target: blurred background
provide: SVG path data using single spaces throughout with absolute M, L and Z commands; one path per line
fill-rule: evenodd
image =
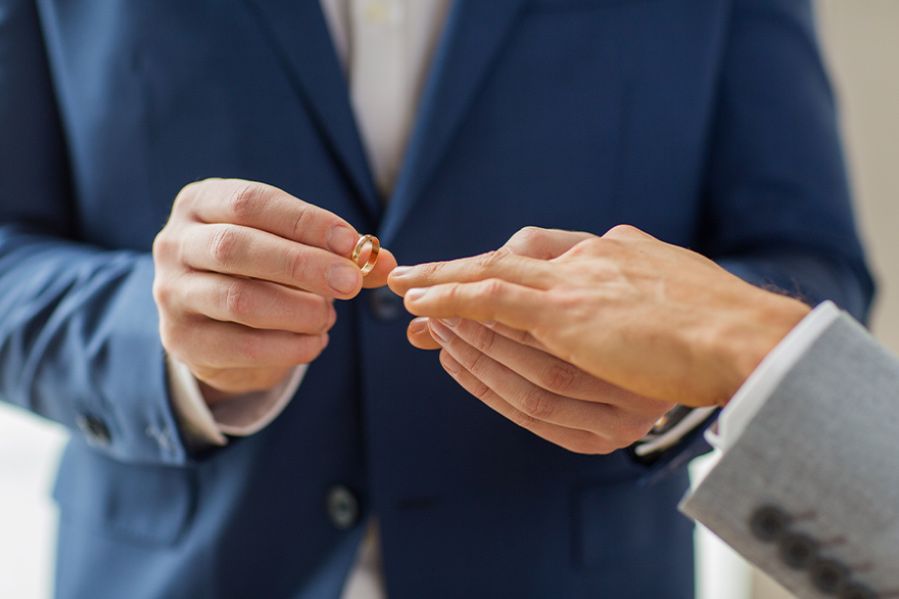
M 889 347 L 899 353 L 899 235 L 895 232 L 899 221 L 899 0 L 867 0 L 858 3 L 845 0 L 817 0 L 821 36 L 841 107 L 843 129 L 861 227 L 879 284 L 879 294 L 872 323 L 873 332 Z M 44 599 L 52 593 L 52 571 L 56 517 L 55 507 L 49 497 L 57 459 L 67 436 L 64 430 L 0 403 L 0 596 L 21 599 Z M 699 599 L 778 599 L 790 596 L 767 578 L 751 568 L 707 532 L 699 531 L 696 538 L 699 558 Z M 698 476 L 707 465 L 702 457 L 692 467 Z

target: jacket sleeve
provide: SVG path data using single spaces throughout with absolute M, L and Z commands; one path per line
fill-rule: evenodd
M 732 437 L 718 462 L 681 506 L 682 511 L 708 527 L 733 548 L 799 596 L 823 596 L 843 586 L 846 596 L 879 596 L 874 592 L 894 587 L 899 541 L 899 470 L 895 468 L 899 361 L 848 316 L 842 315 L 826 328 L 786 373 L 742 431 Z
M 711 131 L 706 180 L 704 218 L 700 250 L 748 281 L 795 295 L 813 305 L 829 298 L 860 320 L 865 320 L 873 295 L 873 282 L 866 267 L 855 224 L 837 122 L 835 103 L 819 50 L 811 6 L 807 0 L 735 0 L 723 60 L 720 66 L 717 111 Z
M 156 309 L 152 296 L 153 266 L 150 254 L 130 251 L 113 251 L 79 242 L 76 231 L 76 217 L 69 160 L 35 5 L 31 0 L 0 0 L 0 245 L 0 398 L 62 423 L 111 456 L 126 461 L 179 464 L 187 458 L 170 405 Z
M 829 298 L 862 322 L 866 320 L 874 289 L 856 229 L 837 123 L 835 101 L 819 51 L 811 5 L 807 0 L 734 0 L 718 75 L 716 110 L 709 132 L 709 153 L 705 174 L 704 209 L 697 249 L 746 281 L 794 296 L 814 305 Z M 702 427 L 662 454 L 647 459 L 654 476 L 681 465 L 709 448 L 702 437 Z

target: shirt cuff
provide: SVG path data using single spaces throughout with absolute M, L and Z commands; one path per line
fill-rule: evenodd
M 833 302 L 827 301 L 820 304 L 805 317 L 763 360 L 738 390 L 723 410 L 716 425 L 706 431 L 706 439 L 715 448 L 725 451 L 735 443 L 751 421 L 786 375 L 827 328 L 838 318 L 840 311 Z
M 195 447 L 207 445 L 222 446 L 228 444 L 225 435 L 246 436 L 256 433 L 273 421 L 283 410 L 296 392 L 307 369 L 307 365 L 296 366 L 285 381 L 273 389 L 243 394 L 218 402 L 211 409 L 205 402 L 199 384 L 187 365 L 170 356 L 166 356 L 168 380 L 174 410 L 188 444 Z

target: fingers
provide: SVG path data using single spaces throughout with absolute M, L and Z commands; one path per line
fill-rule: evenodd
M 551 392 L 576 399 L 609 404 L 608 398 L 615 401 L 618 389 L 586 373 L 574 366 L 542 351 L 516 342 L 500 335 L 486 327 L 470 321 L 450 319 L 431 324 L 431 328 L 443 326 L 449 327 L 458 338 L 474 349 L 486 355 L 530 382 Z
M 596 435 L 583 430 L 571 429 L 547 423 L 533 418 L 516 409 L 468 371 L 445 350 L 440 352 L 440 362 L 446 372 L 458 382 L 460 386 L 492 409 L 519 426 L 550 442 L 574 452 L 586 454 L 607 454 L 617 449 L 612 444 Z
M 483 322 L 494 321 L 519 330 L 532 330 L 547 321 L 549 316 L 546 312 L 547 295 L 543 292 L 531 288 L 516 285 L 497 279 L 492 279 L 473 283 L 455 283 L 412 289 L 406 293 L 404 303 L 408 311 L 414 315 L 438 318 L 451 318 L 456 317 Z
M 368 288 L 374 288 L 381 287 L 387 284 L 388 276 L 397 267 L 397 261 L 391 252 L 381 247 L 377 261 L 373 270 L 363 278 L 363 287 Z
M 420 317 L 412 320 L 408 326 L 407 331 L 407 337 L 411 345 L 419 349 L 426 350 L 440 349 L 440 345 L 431 335 L 428 323 L 429 319 L 426 317 Z
M 553 266 L 544 261 L 515 255 L 509 248 L 502 248 L 498 250 L 477 256 L 452 261 L 424 264 L 411 267 L 399 267 L 390 275 L 388 283 L 393 291 L 400 295 L 405 295 L 409 289 L 455 282 L 471 282 L 497 278 L 520 285 L 542 289 L 547 287 L 553 280 Z
M 331 301 L 321 296 L 264 281 L 227 276 L 214 273 L 195 272 L 186 274 L 173 286 L 170 297 L 164 297 L 163 301 L 180 312 L 207 317 L 215 320 L 240 324 L 256 329 L 279 330 L 296 333 L 319 335 L 328 331 L 336 321 L 336 312 Z
M 348 259 L 339 257 L 326 250 L 293 242 L 263 231 L 235 225 L 197 225 L 183 238 L 182 256 L 187 266 L 193 269 L 260 279 L 298 288 L 325 296 L 346 299 L 353 297 L 361 290 L 363 278 L 359 268 Z
M 504 246 L 517 255 L 543 260 L 553 259 L 563 254 L 576 245 L 584 240 L 597 237 L 591 233 L 570 231 L 555 229 L 545 229 L 537 227 L 525 227 L 512 236 Z
M 610 406 L 595 402 L 580 401 L 551 392 L 534 384 L 467 343 L 438 321 L 431 320 L 430 325 L 432 333 L 446 352 L 476 378 L 482 382 L 516 410 L 536 420 L 565 427 L 596 432 L 602 424 L 616 420 L 617 414 Z
M 412 320 L 407 329 L 407 337 L 411 344 L 418 349 L 429 350 L 438 349 L 440 346 L 431 335 L 428 323 L 429 317 L 419 317 Z M 545 353 L 551 353 L 544 345 L 529 333 L 517 330 L 499 323 L 478 323 L 517 344 L 525 345 L 539 350 Z
M 344 257 L 349 257 L 359 236 L 358 232 L 347 222 L 331 212 L 303 201 L 275 187 L 257 182 L 229 179 L 210 179 L 185 186 L 176 200 L 176 210 L 185 210 L 196 220 L 206 223 L 233 224 L 264 231 L 292 241 L 324 249 Z
M 596 377 L 538 347 L 500 334 L 496 325 L 492 328 L 465 320 L 454 323 L 450 320 L 448 325 L 458 337 L 479 351 L 486 354 L 539 387 L 566 397 L 611 405 L 639 417 L 644 416 L 654 418 L 673 407 L 669 403 L 641 396 Z M 511 333 L 521 340 L 521 333 L 504 327 L 502 332 Z
M 198 318 L 178 321 L 166 321 L 161 328 L 164 346 L 178 359 L 191 365 L 192 370 L 199 368 L 230 369 L 247 368 L 259 368 L 261 364 L 268 368 L 291 366 L 311 363 L 328 344 L 328 334 L 304 335 L 281 331 L 260 330 L 233 323 Z
M 543 343 L 538 340 L 529 332 L 515 329 L 497 322 L 482 322 L 481 324 L 496 333 L 516 343 L 537 349 L 548 354 L 552 354 Z

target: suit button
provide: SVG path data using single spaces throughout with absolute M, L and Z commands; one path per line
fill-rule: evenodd
M 850 583 L 844 585 L 840 590 L 837 596 L 840 599 L 877 599 L 878 595 L 869 588 L 857 583 Z
M 89 414 L 79 414 L 76 419 L 76 424 L 83 433 L 91 445 L 102 447 L 109 446 L 111 439 L 110 431 L 104 421 L 97 417 Z
M 817 549 L 817 545 L 816 541 L 805 535 L 801 534 L 791 533 L 783 536 L 780 541 L 778 547 L 780 556 L 783 562 L 792 569 L 801 569 L 807 567 L 816 556 Z
M 834 594 L 842 587 L 849 577 L 848 569 L 840 563 L 836 561 L 828 559 L 816 559 L 810 566 L 809 574 L 813 585 L 815 588 L 825 594 Z
M 369 305 L 372 313 L 376 319 L 384 321 L 390 321 L 399 318 L 404 312 L 403 300 L 386 287 L 382 287 L 370 291 L 369 296 Z
M 359 516 L 359 503 L 355 495 L 347 488 L 341 485 L 338 485 L 331 488 L 328 492 L 326 501 L 328 513 L 332 523 L 338 529 L 343 530 L 351 528 L 358 520 Z
M 770 505 L 758 508 L 752 515 L 750 519 L 750 527 L 752 532 L 757 538 L 763 542 L 773 542 L 779 539 L 786 531 L 790 524 L 791 519 L 789 515 L 779 508 Z

